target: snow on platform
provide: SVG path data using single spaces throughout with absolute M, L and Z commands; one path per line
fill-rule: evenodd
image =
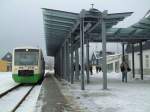
M 102 72 L 98 73 L 99 74 L 94 73 L 94 75 L 90 75 L 91 82 L 87 85 L 86 83 L 85 88 L 85 89 L 83 92 L 81 89 L 80 82 L 75 82 L 75 84 L 69 84 L 69 83 L 66 85 L 66 90 L 70 89 L 69 90 L 79 104 L 90 112 L 150 112 L 150 78 L 146 75 L 144 78 L 144 80 L 140 80 L 139 78 L 132 79 L 132 77 L 131 73 L 128 73 L 128 82 L 126 83 L 122 83 L 121 80 L 121 73 L 108 73 L 108 90 L 103 90 L 102 87 Z M 63 90 L 64 92 L 65 90 L 65 89 Z

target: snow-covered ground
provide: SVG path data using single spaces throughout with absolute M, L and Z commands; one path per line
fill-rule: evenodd
M 85 90 L 83 91 L 82 92 L 80 84 L 79 82 L 75 82 L 75 84 L 69 84 L 65 87 L 69 90 L 76 100 L 81 107 L 84 108 L 90 112 L 150 112 L 150 78 L 146 76 L 145 76 L 143 81 L 138 78 L 132 79 L 132 77 L 131 73 L 128 73 L 128 83 L 122 83 L 121 80 L 121 73 L 108 73 L 108 90 L 103 90 L 102 87 L 102 72 L 98 73 L 94 73 L 94 74 L 90 76 L 91 81 L 90 84 L 86 85 L 88 84 L 85 85 Z M 61 91 L 65 91 L 65 88 L 64 90 Z
M 36 103 L 40 92 L 41 86 L 42 85 L 39 85 L 34 88 L 26 99 L 16 111 L 17 112 L 27 112 L 28 109 L 28 112 L 33 112 L 34 111 L 36 107 Z
M 2 93 L 11 88 L 17 85 L 19 85 L 13 81 L 12 76 L 12 72 L 0 72 L 0 93 Z
M 26 92 L 27 91 L 28 91 L 31 86 L 26 86 L 28 87 L 23 87 L 19 89 L 12 91 L 12 93 L 7 93 L 9 94 L 5 96 L 0 99 L 0 112 L 9 112 Z M 41 87 L 41 85 L 37 85 L 31 92 L 30 94 L 23 103 L 20 107 L 21 108 L 18 108 L 17 112 L 27 112 L 27 110 L 31 112 L 31 111 L 33 112 L 35 108 L 37 99 L 38 98 Z M 18 84 L 13 81 L 12 77 L 12 73 L 10 72 L 0 72 L 0 93 L 2 93 Z
M 21 87 L 17 89 L 12 92 L 9 93 L 0 99 L 0 108 L 1 112 L 11 112 L 18 103 L 29 90 L 31 87 L 27 86 L 29 87 Z
M 121 73 L 108 73 L 108 90 L 103 90 L 102 87 L 103 82 L 102 77 L 102 72 L 98 73 L 98 74 L 94 72 L 94 74 L 90 76 L 90 84 L 86 84 L 85 86 L 85 90 L 83 91 L 82 92 L 80 82 L 75 81 L 75 84 L 71 84 L 69 83 L 61 85 L 66 87 L 62 87 L 62 89 L 63 93 L 67 94 L 71 93 L 76 101 L 84 111 L 85 112 L 149 112 L 150 110 L 150 77 L 147 75 L 144 76 L 144 80 L 140 80 L 139 77 L 141 76 L 136 76 L 136 78 L 132 80 L 132 75 L 130 72 L 128 75 L 128 82 L 126 83 L 122 83 L 121 80 Z M 32 94 L 27 97 L 27 99 L 17 111 L 19 112 L 21 111 L 22 112 L 28 110 L 33 111 L 35 107 L 36 101 L 40 91 L 41 87 L 42 86 L 38 86 L 30 93 Z M 8 89 L 17 84 L 12 80 L 11 76 L 11 72 L 7 73 L 0 73 L 0 92 Z M 9 103 L 4 103 L 5 99 L 2 100 L 2 97 L 0 102 L 4 105 L 0 105 L 0 111 L 4 112 L 3 111 L 5 106 L 7 110 Z M 13 98 L 10 98 L 10 103 L 12 103 L 16 101 L 11 99 Z M 15 99 L 19 99 L 17 98 L 21 96 L 20 95 L 16 95 Z M 21 94 L 25 91 L 23 90 Z M 68 88 L 69 92 L 67 93 Z

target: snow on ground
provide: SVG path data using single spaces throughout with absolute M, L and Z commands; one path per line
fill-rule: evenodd
M 40 92 L 41 86 L 40 84 L 39 86 L 37 86 L 33 89 L 29 95 L 23 103 L 24 104 L 20 104 L 22 105 L 15 111 L 18 112 L 27 112 L 28 109 L 28 112 L 33 112 L 35 109 L 37 100 Z
M 13 95 L 12 93 L 7 94 L 9 95 L 5 97 L 5 96 L 1 98 L 0 103 L 0 112 L 9 112 L 13 107 L 26 92 L 31 86 L 25 88 L 23 87 L 22 86 L 21 90 L 22 91 L 18 90 L 13 91 Z M 31 112 L 31 111 L 33 112 L 33 111 L 35 108 L 36 102 L 39 95 L 40 89 L 41 89 L 41 85 L 36 86 L 33 90 L 32 90 L 30 95 L 27 97 L 26 101 L 22 104 L 20 108 L 18 108 L 17 112 L 27 112 L 27 110 Z M 12 72 L 0 72 L 0 93 L 2 93 L 18 84 L 19 83 L 15 83 L 12 78 Z
M 132 79 L 132 77 L 131 73 L 128 73 L 128 83 L 122 83 L 121 80 L 121 73 L 108 73 L 108 90 L 103 90 L 102 87 L 102 72 L 98 73 L 94 73 L 93 75 L 90 75 L 91 82 L 87 85 L 86 83 L 85 88 L 84 92 L 83 90 L 82 92 L 80 84 L 79 82 L 75 82 L 75 84 L 68 84 L 67 88 L 69 88 L 69 90 L 74 96 L 74 97 L 80 105 L 82 105 L 84 108 L 89 110 L 89 112 L 149 112 L 150 110 L 150 78 L 146 76 L 145 77 L 143 81 L 138 78 Z
M 12 92 L 9 93 L 5 96 L 0 99 L 0 111 L 3 112 L 11 112 L 11 111 L 16 105 L 23 97 L 29 90 L 31 87 L 32 86 L 28 86 L 24 87 L 21 87 L 17 89 Z
M 42 107 L 46 102 L 43 101 L 43 100 L 37 100 L 34 111 L 32 112 L 42 112 Z M 39 94 L 41 94 L 39 97 L 42 99 L 44 98 L 44 95 L 46 90 L 45 89 L 41 87 L 41 90 Z
M 12 72 L 0 72 L 0 93 L 2 93 L 11 88 L 17 85 L 19 85 L 13 81 L 12 76 Z

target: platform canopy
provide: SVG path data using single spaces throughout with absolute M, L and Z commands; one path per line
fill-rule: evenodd
M 51 56 L 55 56 L 57 52 L 61 47 L 66 38 L 68 38 L 71 34 L 72 42 L 72 43 L 77 44 L 79 40 L 80 34 L 80 20 L 83 15 L 84 18 L 84 25 L 85 39 L 87 39 L 88 38 L 90 42 L 101 42 L 101 36 L 100 38 L 101 32 L 101 15 L 106 12 L 100 12 L 99 10 L 95 9 L 86 10 L 82 10 L 80 13 L 76 13 L 69 12 L 57 10 L 43 8 L 43 15 L 44 23 L 45 35 L 46 45 L 47 55 Z M 127 28 L 111 28 L 116 24 L 132 14 L 132 12 L 119 13 L 107 14 L 107 12 L 105 13 L 108 15 L 102 15 L 106 18 L 104 18 L 106 25 L 106 31 L 107 41 L 118 42 L 126 41 L 128 42 L 142 40 L 149 40 L 150 38 L 150 16 L 146 17 L 142 19 L 137 23 Z M 81 12 L 85 11 L 84 12 L 84 15 Z
M 59 48 L 60 48 L 63 43 L 63 42 L 65 39 L 69 34 L 69 33 L 73 27 L 76 23 L 77 19 L 79 18 L 79 14 L 75 13 L 68 12 L 56 10 L 43 8 L 43 12 L 44 26 L 45 31 L 46 45 L 47 54 L 50 56 L 54 56 Z
M 108 38 L 113 41 L 117 40 L 118 38 L 118 42 L 120 40 L 125 41 L 132 42 L 130 41 L 136 42 L 134 41 L 145 40 L 150 40 L 150 15 L 148 16 L 147 16 L 143 18 L 138 22 L 127 28 L 112 28 L 107 30 L 107 36 L 111 38 Z

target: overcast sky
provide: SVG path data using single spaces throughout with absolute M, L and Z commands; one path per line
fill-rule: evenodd
M 123 22 L 116 26 L 119 27 L 127 27 L 135 23 L 144 16 L 144 15 L 150 8 L 150 0 L 0 0 L 0 57 L 9 50 L 11 52 L 14 47 L 23 46 L 38 46 L 42 48 L 45 52 L 45 46 L 44 33 L 43 28 L 44 30 L 43 23 L 42 12 L 41 8 L 47 8 L 61 10 L 79 13 L 81 9 L 87 9 L 91 8 L 91 3 L 95 3 L 94 8 L 96 8 L 100 10 L 101 11 L 108 10 L 108 13 L 130 12 L 134 12 L 134 14 L 128 18 Z M 108 50 L 112 48 L 112 46 L 108 46 Z M 113 48 L 116 49 L 118 48 Z

